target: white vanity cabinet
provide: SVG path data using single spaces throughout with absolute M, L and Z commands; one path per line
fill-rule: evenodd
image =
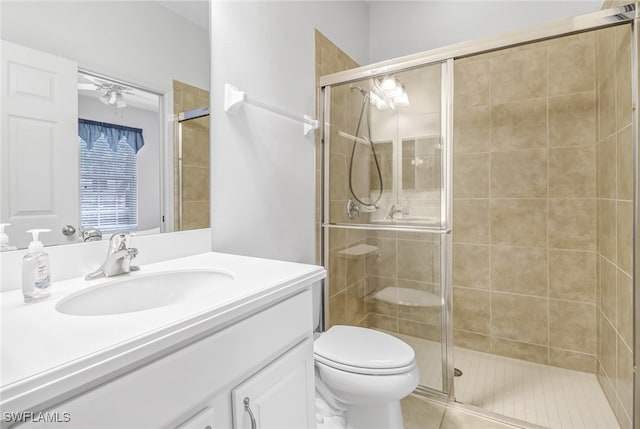
M 256 313 L 247 316 L 206 336 L 143 365 L 133 364 L 136 368 L 65 400 L 46 410 L 45 415 L 57 417 L 62 421 L 67 415 L 69 422 L 61 421 L 57 424 L 29 422 L 16 426 L 22 428 L 57 427 L 85 429 L 114 428 L 138 429 L 147 428 L 212 429 L 251 428 L 249 413 L 244 410 L 243 399 L 248 396 L 258 429 L 315 427 L 312 318 L 311 290 L 307 288 Z

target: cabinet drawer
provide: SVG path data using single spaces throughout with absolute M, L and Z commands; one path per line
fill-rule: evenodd
M 309 289 L 272 306 L 214 334 L 64 402 L 47 411 L 53 413 L 70 413 L 70 422 L 44 423 L 42 426 L 86 429 L 113 428 L 163 428 L 175 422 L 184 422 L 206 407 L 207 401 L 223 390 L 229 392 L 232 388 L 305 338 L 312 338 L 312 312 L 311 293 Z M 31 422 L 18 426 L 22 429 L 41 427 L 41 424 Z

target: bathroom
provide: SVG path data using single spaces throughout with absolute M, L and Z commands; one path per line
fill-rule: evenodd
M 248 94 L 248 98 L 300 115 L 305 114 L 320 118 L 319 95 L 312 89 L 321 76 L 360 64 L 364 65 L 453 44 L 598 11 L 604 6 L 598 2 L 520 3 L 470 3 L 418 2 L 407 4 L 397 2 L 283 3 L 240 3 L 214 2 L 212 6 L 211 88 L 222 94 L 225 83 L 233 84 Z M 300 125 L 248 104 L 234 117 L 224 111 L 223 100 L 213 95 L 211 107 L 212 116 L 220 119 L 212 130 L 211 165 L 211 227 L 205 240 L 198 236 L 198 245 L 221 252 L 307 263 L 321 263 L 323 252 L 320 226 L 323 197 L 315 188 L 322 183 L 321 150 L 311 136 L 305 136 Z M 456 274 L 454 264 L 453 304 L 455 338 L 484 334 L 454 318 L 466 296 L 483 290 L 463 283 L 455 284 Z M 86 68 L 129 81 L 142 83 L 141 79 L 87 63 Z M 395 23 L 406 23 L 399 26 L 430 31 L 417 38 L 408 31 L 405 39 Z M 101 249 L 91 254 L 92 260 L 83 263 L 89 270 L 104 257 Z M 136 237 L 131 241 L 140 249 L 139 262 L 144 266 L 144 237 Z M 170 237 L 157 236 L 156 245 L 182 247 L 178 241 L 187 237 L 179 234 L 174 244 L 161 244 Z M 493 16 L 492 25 L 478 26 L 473 17 Z M 322 36 L 336 46 L 315 49 Z M 475 200 L 475 196 L 457 197 L 453 194 L 454 212 L 457 200 Z M 455 219 L 454 215 L 453 262 L 456 265 Z M 447 418 L 454 418 L 454 408 L 447 408 Z M 460 244 L 486 245 L 490 252 L 489 243 L 467 242 Z M 354 59 L 353 63 L 343 56 L 344 51 Z M 438 356 L 437 368 L 442 368 L 442 357 Z M 453 177 L 455 187 L 464 186 Z M 374 239 L 382 243 L 386 238 L 381 236 Z M 435 411 L 435 420 L 444 418 Z M 453 33 L 446 28 L 461 28 Z M 463 69 L 456 64 L 455 73 Z M 207 82 L 198 86 L 207 89 Z M 64 257 L 78 257 L 76 253 Z

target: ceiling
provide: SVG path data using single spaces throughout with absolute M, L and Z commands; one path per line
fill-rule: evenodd
M 209 1 L 205 0 L 155 0 L 158 4 L 183 17 L 204 29 L 208 31 L 209 29 Z

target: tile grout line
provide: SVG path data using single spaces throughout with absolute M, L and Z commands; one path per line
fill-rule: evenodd
M 491 183 L 493 162 L 493 153 L 491 152 L 494 135 L 493 122 L 493 82 L 492 63 L 491 58 L 488 59 L 489 71 L 489 90 L 488 94 L 489 116 L 489 135 L 488 148 L 490 152 L 489 156 L 488 205 L 488 241 L 489 253 L 488 257 L 489 261 L 488 281 L 489 307 L 489 333 L 488 337 L 489 343 L 489 351 L 493 353 L 493 304 L 493 249 L 494 247 L 492 233 L 493 235 L 492 224 L 492 204 L 493 196 Z
M 549 235 L 549 211 L 550 207 L 549 196 L 549 185 L 550 179 L 549 175 L 550 169 L 549 133 L 549 50 L 547 46 L 546 51 L 546 104 L 546 151 L 547 157 L 546 174 L 547 178 L 546 182 L 547 186 L 546 205 L 546 247 L 545 251 L 547 256 L 546 266 L 547 272 L 546 296 L 547 318 L 547 363 L 551 362 L 550 339 L 551 335 L 550 330 L 550 302 L 549 298 L 550 280 L 550 263 L 549 244 L 550 240 Z

